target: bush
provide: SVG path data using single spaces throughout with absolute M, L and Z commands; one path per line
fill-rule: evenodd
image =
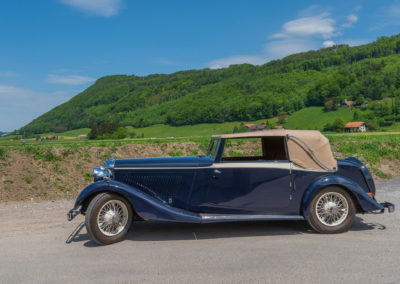
M 114 138 L 117 139 L 123 139 L 127 137 L 128 135 L 128 133 L 125 128 L 121 126 L 121 127 L 118 128 L 113 135 Z
M 334 131 L 335 130 L 337 132 L 343 132 L 344 130 L 345 125 L 342 119 L 338 118 L 333 122 L 332 126 Z
M 0 160 L 5 160 L 7 158 L 7 154 L 5 149 L 4 148 L 0 148 Z

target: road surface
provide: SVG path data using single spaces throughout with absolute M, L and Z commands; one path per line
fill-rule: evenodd
M 172 283 L 344 283 L 400 283 L 400 214 L 398 210 L 394 213 L 381 215 L 358 215 L 349 232 L 335 235 L 323 235 L 314 233 L 304 221 L 290 222 L 255 222 L 212 224 L 188 224 L 153 222 L 136 222 L 126 241 L 108 246 L 98 246 L 90 240 L 83 225 L 84 217 L 80 215 L 71 222 L 66 222 L 66 212 L 73 206 L 73 201 L 56 201 L 54 202 L 0 204 L 0 283 Z M 389 181 L 377 183 L 377 199 L 381 201 L 390 201 L 400 205 L 400 177 Z

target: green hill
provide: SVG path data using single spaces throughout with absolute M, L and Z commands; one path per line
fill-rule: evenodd
M 389 37 L 381 37 L 376 42 L 356 47 L 343 45 L 291 55 L 281 60 L 275 60 L 260 66 L 254 66 L 247 64 L 233 65 L 228 68 L 213 70 L 208 69 L 183 71 L 170 74 L 156 74 L 143 77 L 122 75 L 107 76 L 99 79 L 90 87 L 67 102 L 49 111 L 22 128 L 19 132 L 27 134 L 50 132 L 61 132 L 88 127 L 105 122 L 113 122 L 137 128 L 160 124 L 174 126 L 257 120 L 275 117 L 281 112 L 291 114 L 306 107 L 315 106 L 323 107 L 329 111 L 334 111 L 344 99 L 352 100 L 359 104 L 368 102 L 369 115 L 363 118 L 376 126 L 389 126 L 400 120 L 400 35 Z

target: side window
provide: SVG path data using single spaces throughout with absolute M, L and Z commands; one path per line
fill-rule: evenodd
M 228 162 L 231 161 L 287 161 L 288 157 L 285 137 L 259 137 L 257 138 L 227 139 L 225 143 L 224 152 L 223 151 L 222 161 Z
M 289 160 L 287 152 L 286 142 L 286 138 L 284 137 L 263 137 L 262 140 L 263 156 L 265 160 L 281 161 L 285 161 Z
M 249 161 L 262 160 L 262 143 L 261 138 L 242 138 L 240 139 L 228 139 L 225 141 L 225 145 L 223 154 L 222 159 L 224 161 Z

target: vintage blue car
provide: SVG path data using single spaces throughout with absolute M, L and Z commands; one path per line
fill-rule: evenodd
M 205 156 L 187 157 L 107 160 L 105 165 L 93 170 L 94 182 L 81 191 L 73 208 L 68 213 L 68 220 L 72 220 L 77 214 L 85 214 L 86 229 L 91 239 L 100 244 L 110 244 L 123 240 L 134 221 L 155 220 L 196 223 L 263 220 L 306 220 L 315 231 L 322 233 L 337 233 L 345 231 L 351 226 L 356 213 L 384 213 L 386 207 L 389 212 L 394 212 L 394 205 L 388 202 L 378 203 L 375 198 L 375 186 L 372 176 L 363 163 L 353 157 L 344 160 L 334 159 L 328 139 L 317 131 L 295 130 L 269 130 L 212 136 L 208 151 Z

